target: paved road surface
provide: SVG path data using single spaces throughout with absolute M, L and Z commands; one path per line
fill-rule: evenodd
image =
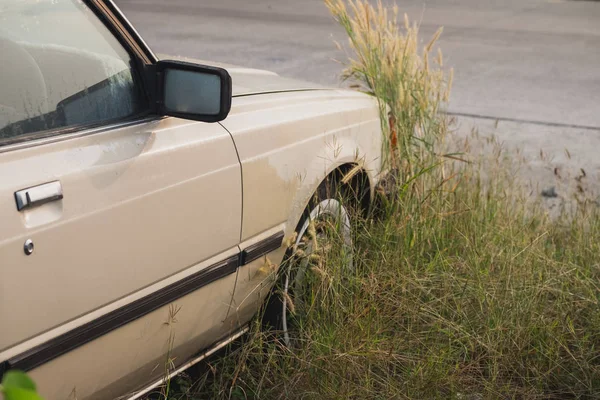
M 538 154 L 540 148 L 556 156 L 555 163 L 569 163 L 572 168 L 583 166 L 600 172 L 600 158 L 596 155 L 600 147 L 600 1 L 552 0 L 398 0 L 396 4 L 412 18 L 421 20 L 424 38 L 430 35 L 440 26 L 446 27 L 440 43 L 447 58 L 447 64 L 457 71 L 449 111 L 470 117 L 460 119 L 462 131 L 475 126 L 498 135 L 502 140 L 523 148 L 531 154 Z M 343 54 L 335 50 L 332 40 L 344 40 L 344 35 L 332 20 L 321 0 L 115 0 L 156 52 L 188 56 L 274 70 L 280 74 L 337 86 L 340 67 L 332 58 L 343 58 Z M 567 146 L 576 160 L 567 161 L 562 150 Z M 501 122 L 491 124 L 497 118 Z
M 470 114 L 567 124 L 600 127 L 600 2 L 580 1 L 514 0 L 495 1 L 490 0 L 399 0 L 397 4 L 413 18 L 423 19 L 423 33 L 430 34 L 439 26 L 446 27 L 440 44 L 448 58 L 448 65 L 455 67 L 456 77 L 451 106 L 452 111 Z M 340 67 L 331 59 L 344 57 L 333 47 L 332 38 L 343 39 L 342 33 L 329 16 L 321 0 L 116 0 L 119 5 L 156 52 L 188 56 L 270 69 L 281 74 L 329 84 L 337 84 Z

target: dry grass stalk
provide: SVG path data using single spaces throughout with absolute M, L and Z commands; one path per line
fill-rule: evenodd
M 418 39 L 419 27 L 416 23 L 411 23 L 405 13 L 401 23 L 398 7 L 394 6 L 391 10 L 383 6 L 380 0 L 375 7 L 365 0 L 324 0 L 327 6 L 334 17 L 347 32 L 349 40 L 350 55 L 342 76 L 356 84 L 365 92 L 376 96 L 380 103 L 381 120 L 388 122 L 384 126 L 387 161 L 392 169 L 402 167 L 398 160 L 403 160 L 409 175 L 413 175 L 418 171 L 418 166 L 427 163 L 433 152 L 433 148 L 440 139 L 439 135 L 446 131 L 437 128 L 439 111 L 448 100 L 452 81 L 452 69 L 446 74 L 443 69 L 443 55 L 438 47 L 433 63 L 430 61 L 432 52 L 442 32 L 442 27 L 438 30 L 427 44 L 421 49 Z

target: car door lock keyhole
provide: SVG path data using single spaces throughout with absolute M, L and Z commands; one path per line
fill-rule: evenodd
M 30 255 L 33 253 L 34 249 L 34 244 L 32 240 L 30 239 L 29 239 L 25 241 L 24 246 L 24 251 L 25 255 Z

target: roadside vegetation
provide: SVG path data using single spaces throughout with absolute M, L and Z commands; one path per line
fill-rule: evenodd
M 0 394 L 2 394 L 4 400 L 43 400 L 37 393 L 36 385 L 30 377 L 21 371 L 16 371 L 9 371 L 4 374 L 0 383 Z
M 493 399 L 504 398 L 531 399 L 600 398 L 600 222 L 595 205 L 580 197 L 577 210 L 550 218 L 542 204 L 531 198 L 518 178 L 519 158 L 492 140 L 485 143 L 489 150 L 474 154 L 468 140 L 452 138 L 451 123 L 443 112 L 451 85 L 452 73 L 445 73 L 436 43 L 441 30 L 427 43 L 418 37 L 418 26 L 399 14 L 397 8 L 374 7 L 362 0 L 325 0 L 328 8 L 347 33 L 350 41 L 342 46 L 349 56 L 343 76 L 358 89 L 378 97 L 386 139 L 387 165 L 391 171 L 378 194 L 378 210 L 365 217 L 354 217 L 353 268 L 349 268 L 336 239 L 336 229 L 330 229 L 312 257 L 310 284 L 301 302 L 292 297 L 289 302 L 296 320 L 292 347 L 286 347 L 278 334 L 265 329 L 257 319 L 243 345 L 230 348 L 226 356 L 213 361 L 199 378 L 178 377 L 178 387 L 168 398 L 278 399 L 407 398 Z

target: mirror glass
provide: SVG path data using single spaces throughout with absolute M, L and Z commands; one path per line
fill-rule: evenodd
M 216 115 L 220 113 L 221 95 L 221 79 L 218 75 L 196 71 L 172 69 L 167 68 L 165 71 L 164 90 L 164 107 L 169 111 L 177 113 L 182 113 L 206 115 Z

